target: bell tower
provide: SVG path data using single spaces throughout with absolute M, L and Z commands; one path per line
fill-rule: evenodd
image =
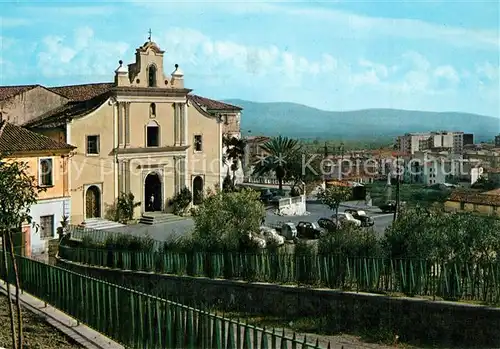
M 156 43 L 151 40 L 151 31 L 150 29 L 148 40 L 143 45 L 136 49 L 136 59 L 134 63 L 128 65 L 128 78 L 130 87 L 157 88 L 165 88 L 169 87 L 170 82 L 164 74 L 163 61 L 164 52 Z M 123 69 L 122 67 L 121 74 L 123 74 Z

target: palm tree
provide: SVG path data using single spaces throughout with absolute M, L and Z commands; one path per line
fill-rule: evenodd
M 287 173 L 287 163 L 301 148 L 298 140 L 293 139 L 286 137 L 280 136 L 272 138 L 272 139 L 260 146 L 262 151 L 268 156 L 262 156 L 257 163 L 253 172 L 254 175 L 260 176 L 270 172 L 274 172 L 278 180 L 279 188 L 280 192 L 283 188 L 283 180 Z
M 229 137 L 225 136 L 223 139 L 223 145 L 226 149 L 225 153 L 223 156 L 223 160 L 224 164 L 230 163 L 230 170 L 233 172 L 232 183 L 233 188 L 235 184 L 235 178 L 236 178 L 235 174 L 239 167 L 239 163 L 243 160 L 245 153 L 246 146 L 246 142 L 244 139 L 233 137 Z

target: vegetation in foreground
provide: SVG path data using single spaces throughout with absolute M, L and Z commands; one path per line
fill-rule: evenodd
M 23 342 L 24 348 L 50 349 L 59 348 L 57 349 L 82 348 L 83 347 L 54 328 L 46 323 L 45 320 L 30 312 L 25 311 L 22 313 L 23 321 Z M 11 333 L 9 316 L 8 303 L 7 297 L 2 295 L 0 298 L 0 347 L 2 346 L 7 348 L 11 346 Z

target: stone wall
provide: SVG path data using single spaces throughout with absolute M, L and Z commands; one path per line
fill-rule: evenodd
M 500 309 L 465 304 L 400 297 L 396 298 L 381 295 L 268 284 L 226 280 L 165 275 L 150 273 L 123 271 L 83 266 L 58 259 L 59 266 L 128 287 L 145 290 L 158 296 L 177 300 L 189 304 L 201 304 L 231 311 L 265 314 L 283 317 L 313 316 L 318 318 L 323 317 L 328 321 L 328 327 L 333 331 L 348 333 L 382 331 L 399 335 L 402 342 L 417 342 L 429 344 L 491 348 L 500 347 Z

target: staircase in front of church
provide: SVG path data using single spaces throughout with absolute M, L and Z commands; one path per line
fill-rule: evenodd
M 84 227 L 99 230 L 104 230 L 121 227 L 124 227 L 125 225 L 120 223 L 101 218 L 93 218 L 91 219 L 86 219 L 85 222 Z
M 139 221 L 140 224 L 152 225 L 169 223 L 174 222 L 186 220 L 188 218 L 179 216 L 170 213 L 158 212 L 146 212 L 148 213 L 144 213 Z

